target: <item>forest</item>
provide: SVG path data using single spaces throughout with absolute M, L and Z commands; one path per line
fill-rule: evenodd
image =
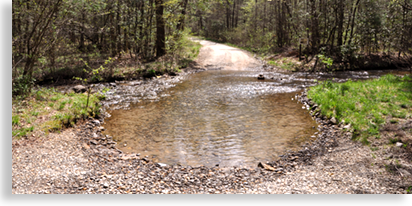
M 411 65 L 412 43 L 412 2 L 408 0 L 14 0 L 12 10 L 12 35 L 13 95 L 20 94 L 30 89 L 35 83 L 50 82 L 78 77 L 94 81 L 109 80 L 115 76 L 141 74 L 150 70 L 152 73 L 173 71 L 185 66 L 194 58 L 196 52 L 194 48 L 187 49 L 189 43 L 188 36 L 199 36 L 216 41 L 232 44 L 263 56 L 285 52 L 299 57 L 303 64 L 312 65 L 308 69 L 316 69 L 317 62 L 323 62 L 326 70 L 353 69 L 366 69 L 394 67 L 398 68 Z M 126 71 L 115 71 L 118 67 L 131 68 Z

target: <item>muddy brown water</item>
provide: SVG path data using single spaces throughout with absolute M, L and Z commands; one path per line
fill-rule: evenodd
M 312 137 L 317 131 L 317 124 L 310 116 L 307 110 L 302 108 L 302 104 L 298 103 L 294 95 L 300 93 L 304 88 L 315 84 L 314 79 L 320 80 L 331 79 L 335 81 L 345 81 L 349 79 L 364 79 L 378 77 L 391 71 L 377 71 L 361 72 L 304 74 L 304 73 L 287 74 L 277 73 L 264 73 L 266 80 L 257 80 L 257 71 L 205 71 L 192 75 L 174 87 L 163 91 L 155 101 L 149 99 L 131 105 L 129 110 L 114 110 L 110 112 L 111 117 L 105 119 L 105 134 L 113 136 L 122 151 L 138 153 L 148 156 L 158 162 L 169 164 L 177 164 L 195 166 L 203 165 L 208 166 L 224 166 L 255 167 L 259 161 L 270 161 L 289 150 L 299 149 L 303 143 L 311 141 Z

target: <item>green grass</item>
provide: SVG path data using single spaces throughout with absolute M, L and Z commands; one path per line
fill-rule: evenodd
M 388 117 L 397 118 L 410 118 L 412 115 L 412 84 L 411 77 L 407 75 L 400 77 L 392 75 L 387 75 L 378 79 L 374 79 L 363 81 L 350 81 L 343 83 L 333 83 L 329 81 L 322 82 L 318 85 L 311 88 L 308 92 L 308 97 L 318 104 L 321 110 L 321 114 L 329 118 L 334 117 L 339 121 L 343 120 L 353 126 L 354 132 L 354 137 L 364 143 L 368 145 L 368 137 L 378 135 L 380 127 L 385 124 Z M 393 123 L 395 120 L 391 120 Z
M 270 60 L 266 62 L 270 65 L 276 66 L 280 66 L 279 63 L 275 62 L 277 61 Z
M 24 97 L 18 96 L 12 98 L 12 136 L 18 138 L 31 135 L 33 132 L 40 131 L 48 132 L 53 131 L 57 131 L 65 127 L 75 124 L 78 120 L 83 119 L 89 116 L 95 116 L 99 114 L 99 108 L 100 108 L 98 95 L 91 94 L 90 96 L 88 108 L 86 108 L 87 98 L 87 94 L 79 94 L 75 93 L 63 94 L 57 91 L 53 88 L 49 89 L 43 88 L 32 89 L 34 90 L 30 94 Z
M 19 125 L 20 117 L 17 115 L 13 115 L 12 118 L 12 126 L 14 126 Z
M 284 70 L 288 71 L 292 71 L 296 70 L 297 66 L 298 65 L 294 62 L 293 62 L 292 58 L 288 58 L 284 57 L 284 58 L 276 60 L 271 60 L 267 61 L 268 64 L 274 66 L 282 68 Z

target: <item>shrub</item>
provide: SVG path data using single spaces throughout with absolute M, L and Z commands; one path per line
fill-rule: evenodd
M 12 95 L 15 96 L 20 95 L 24 96 L 28 94 L 31 90 L 32 86 L 34 85 L 35 79 L 33 78 L 31 79 L 26 77 L 20 76 L 19 76 L 12 81 Z

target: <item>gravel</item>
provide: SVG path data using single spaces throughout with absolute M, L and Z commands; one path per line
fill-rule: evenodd
M 412 185 L 410 168 L 401 168 L 400 172 L 388 172 L 386 167 L 387 163 L 384 154 L 371 155 L 371 149 L 358 142 L 351 140 L 352 134 L 343 128 L 348 126 L 341 123 L 337 125 L 326 119 L 322 119 L 316 111 L 311 111 L 319 124 L 317 138 L 310 143 L 304 144 L 301 150 L 287 153 L 272 162 L 256 163 L 257 167 L 252 169 L 232 167 L 228 168 L 202 166 L 198 167 L 171 165 L 154 162 L 147 157 L 142 157 L 138 154 L 124 154 L 117 146 L 112 137 L 101 134 L 103 128 L 99 125 L 103 120 L 90 119 L 71 128 L 66 129 L 60 133 L 52 133 L 47 136 L 17 140 L 12 143 L 12 194 L 19 194 L 181 194 L 332 194 L 348 194 L 371 193 L 375 194 L 406 193 L 407 188 Z M 313 104 L 304 94 L 295 98 L 308 105 Z
M 47 193 L 66 194 L 78 193 L 85 194 L 118 194 L 129 193 L 156 194 L 160 193 L 175 194 L 210 193 L 214 194 L 225 193 L 243 194 L 250 193 L 310 194 L 375 193 L 379 194 L 394 193 L 405 193 L 403 186 L 407 185 L 401 177 L 388 174 L 383 168 L 371 166 L 371 159 L 369 149 L 347 138 L 340 138 L 336 141 L 328 137 L 322 142 L 328 147 L 318 148 L 314 142 L 312 147 L 293 154 L 285 154 L 281 159 L 269 163 L 275 170 L 268 170 L 258 167 L 254 169 L 239 168 L 199 167 L 187 167 L 153 162 L 146 157 L 141 157 L 136 154 L 125 154 L 111 146 L 112 141 L 110 137 L 104 137 L 98 132 L 99 137 L 92 139 L 92 133 L 96 131 L 92 124 L 87 123 L 75 128 L 68 129 L 59 134 L 50 134 L 47 139 L 34 141 L 30 140 L 22 140 L 13 143 L 12 186 L 12 193 L 17 194 Z

